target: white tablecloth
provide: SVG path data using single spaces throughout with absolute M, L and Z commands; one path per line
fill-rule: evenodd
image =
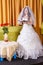
M 18 43 L 13 41 L 9 42 L 11 41 L 6 42 L 4 41 L 0 41 L 0 57 L 5 58 L 7 58 L 10 62 L 13 56 L 16 51 L 16 50 L 18 47 Z

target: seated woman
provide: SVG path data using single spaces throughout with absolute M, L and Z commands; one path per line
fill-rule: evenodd
M 19 23 L 19 25 L 23 25 L 23 27 L 21 31 L 19 36 L 18 37 L 17 41 L 19 44 L 19 48 L 17 50 L 18 57 L 21 58 L 23 57 L 24 59 L 33 58 L 31 59 L 36 59 L 40 56 L 42 55 L 42 45 L 39 37 L 38 34 L 37 34 L 32 26 L 34 24 L 35 18 L 33 13 L 29 7 L 27 6 L 24 8 L 23 9 L 20 14 L 18 19 Z

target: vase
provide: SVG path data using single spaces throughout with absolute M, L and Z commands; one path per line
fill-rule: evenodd
M 6 32 L 4 35 L 4 41 L 7 42 L 8 40 L 8 34 Z

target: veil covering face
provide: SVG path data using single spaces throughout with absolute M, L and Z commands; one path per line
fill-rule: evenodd
M 28 18 L 30 15 L 32 23 L 34 26 L 35 17 L 32 11 L 29 6 L 27 6 L 25 7 L 24 7 L 18 17 L 18 22 L 22 22 L 23 20 L 23 19 L 25 8 L 27 8 L 28 11 L 29 9 Z

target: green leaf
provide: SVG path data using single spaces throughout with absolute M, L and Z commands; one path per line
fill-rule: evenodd
M 2 28 L 4 32 L 4 34 L 7 33 L 8 35 L 8 31 L 9 32 L 7 27 L 3 26 L 5 27 Z

